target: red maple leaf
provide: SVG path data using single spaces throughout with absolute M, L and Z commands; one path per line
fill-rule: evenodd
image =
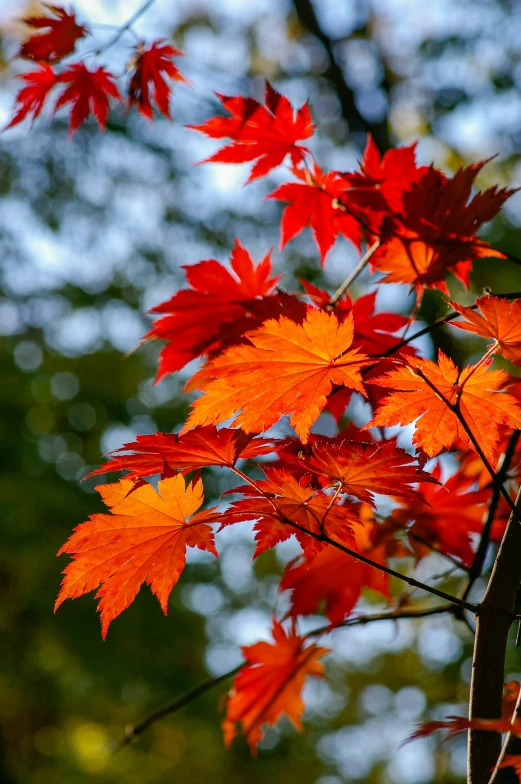
M 377 233 L 381 227 L 382 219 L 387 216 L 404 211 L 403 197 L 405 192 L 409 191 L 414 183 L 418 182 L 427 171 L 427 166 L 418 167 L 415 160 L 416 143 L 395 149 L 388 150 L 382 158 L 370 133 L 367 142 L 359 172 L 342 174 L 344 182 L 348 188 L 340 197 L 340 202 L 361 215 L 365 225 Z
M 22 20 L 27 25 L 40 31 L 31 35 L 21 46 L 17 55 L 23 58 L 44 63 L 55 63 L 65 56 L 74 51 L 77 40 L 83 37 L 89 32 L 87 27 L 78 24 L 73 11 L 68 12 L 63 7 L 47 4 L 42 5 L 51 12 L 52 16 L 29 17 Z
M 174 57 L 182 56 L 182 52 L 169 45 L 163 44 L 161 40 L 153 42 L 147 49 L 142 43 L 136 49 L 136 53 L 131 62 L 132 73 L 129 85 L 129 105 L 136 105 L 140 113 L 149 119 L 153 118 L 153 110 L 152 101 L 154 101 L 159 111 L 167 118 L 171 119 L 169 103 L 170 99 L 170 86 L 164 77 L 166 76 L 175 81 L 189 83 L 173 62 Z
M 271 258 L 269 253 L 256 267 L 245 248 L 236 239 L 230 257 L 231 271 L 215 260 L 207 260 L 191 266 L 184 267 L 189 284 L 193 288 L 179 291 L 170 299 L 152 309 L 151 313 L 161 315 L 145 338 L 167 340 L 167 345 L 162 349 L 156 380 L 181 368 L 196 357 L 219 352 L 226 346 L 241 342 L 243 334 L 261 324 L 266 318 L 275 317 L 284 305 L 274 293 L 279 277 L 272 275 Z M 287 295 L 292 301 L 292 307 L 303 320 L 306 308 Z M 270 297 L 269 303 L 260 299 Z
M 77 597 L 96 589 L 101 613 L 102 634 L 105 638 L 110 622 L 133 602 L 143 582 L 148 583 L 166 615 L 169 595 L 186 564 L 186 547 L 196 547 L 217 555 L 210 523 L 217 521 L 213 509 L 197 512 L 203 501 L 202 484 L 200 480 L 186 486 L 182 475 L 159 481 L 158 492 L 148 483 L 135 489 L 131 481 L 124 479 L 115 484 L 103 485 L 96 487 L 112 514 L 94 514 L 87 522 L 80 524 L 59 552 L 73 554 L 73 561 L 66 567 L 61 589 L 55 607 L 59 607 L 65 599 Z
M 504 203 L 515 191 L 493 187 L 476 194 L 469 202 L 473 181 L 484 164 L 480 163 L 459 170 L 451 180 L 432 166 L 403 196 L 403 213 L 384 222 L 380 238 L 381 244 L 371 258 L 371 267 L 386 274 L 381 282 L 406 283 L 416 287 L 437 288 L 449 294 L 445 281 L 448 271 L 457 276 L 467 288 L 473 259 L 489 256 L 504 257 L 503 253 L 492 248 L 475 234 L 484 223 L 490 221 L 499 211 Z
M 279 94 L 270 83 L 266 81 L 265 106 L 251 98 L 225 96 L 218 94 L 224 108 L 232 117 L 214 117 L 199 125 L 187 126 L 215 139 L 231 138 L 232 142 L 202 162 L 233 163 L 256 162 L 247 181 L 249 182 L 264 176 L 283 162 L 289 154 L 294 166 L 301 163 L 309 149 L 296 143 L 313 135 L 314 128 L 308 104 L 304 105 L 295 112 L 287 98 Z
M 474 557 L 473 536 L 481 533 L 486 506 L 490 498 L 490 491 L 483 489 L 475 490 L 475 481 L 459 472 L 452 476 L 443 484 L 421 483 L 418 488 L 418 493 L 422 499 L 419 504 L 417 500 L 400 501 L 400 507 L 392 511 L 390 519 L 401 527 L 407 527 L 412 537 L 412 543 L 415 553 L 421 557 L 429 554 L 431 545 L 443 553 L 447 553 L 458 558 L 466 565 L 470 566 Z M 438 464 L 433 471 L 433 479 L 441 480 L 441 469 Z M 425 543 L 426 547 L 422 550 L 417 544 Z
M 301 718 L 304 708 L 301 693 L 307 677 L 324 677 L 323 666 L 319 661 L 329 650 L 313 644 L 306 644 L 306 639 L 298 635 L 294 626 L 287 633 L 279 622 L 274 619 L 272 630 L 274 643 L 262 642 L 241 648 L 247 663 L 236 676 L 226 702 L 226 716 L 222 725 L 226 745 L 230 745 L 236 734 L 236 725 L 239 723 L 253 754 L 263 735 L 262 728 L 264 724 L 274 726 L 282 715 L 286 715 L 298 731 L 302 729 Z
M 59 97 L 55 107 L 55 111 L 68 104 L 72 104 L 69 126 L 71 135 L 86 120 L 91 113 L 95 116 L 101 130 L 105 129 L 110 105 L 110 98 L 120 101 L 121 97 L 112 75 L 102 67 L 98 67 L 95 71 L 91 71 L 82 63 L 75 63 L 68 68 L 58 77 L 58 82 L 65 83 L 69 85 Z
M 108 472 L 124 470 L 128 472 L 127 479 L 135 480 L 162 473 L 165 463 L 171 470 L 195 470 L 210 466 L 234 466 L 238 459 L 250 459 L 272 453 L 277 447 L 276 442 L 270 439 L 254 438 L 238 429 L 223 428 L 219 430 L 214 426 L 195 427 L 182 435 L 161 433 L 138 435 L 136 441 L 124 445 L 110 454 L 109 460 L 87 476 L 92 476 Z M 123 452 L 130 452 L 130 454 L 119 454 Z
M 18 93 L 16 99 L 17 110 L 6 128 L 10 128 L 21 122 L 28 116 L 32 115 L 33 122 L 38 117 L 50 92 L 57 83 L 58 77 L 54 70 L 51 66 L 42 63 L 39 70 L 26 73 L 19 76 L 26 84 Z
M 311 486 L 308 477 L 297 477 L 286 471 L 268 467 L 264 471 L 267 480 L 257 480 L 255 486 L 245 485 L 232 489 L 229 493 L 240 493 L 245 497 L 233 503 L 223 516 L 223 526 L 243 521 L 257 521 L 254 527 L 256 546 L 254 559 L 262 553 L 294 535 L 308 558 L 312 559 L 325 546 L 314 537 L 324 533 L 347 546 L 353 546 L 353 525 L 359 522 L 359 511 L 357 505 L 333 497 Z
M 328 252 L 334 244 L 340 233 L 359 248 L 361 237 L 360 225 L 357 219 L 340 206 L 338 199 L 345 187 L 341 176 L 336 172 L 323 173 L 317 165 L 313 164 L 312 171 L 293 169 L 294 174 L 300 182 L 283 184 L 274 190 L 267 198 L 289 203 L 284 210 L 281 225 L 281 249 L 304 229 L 310 227 L 320 252 L 321 260 L 323 265 Z

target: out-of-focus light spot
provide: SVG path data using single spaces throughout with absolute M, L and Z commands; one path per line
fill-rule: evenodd
M 106 768 L 109 758 L 108 740 L 104 729 L 99 725 L 92 723 L 83 723 L 74 728 L 71 735 L 71 743 L 78 758 L 80 765 L 88 772 L 93 774 L 100 772 Z
M 32 372 L 40 366 L 43 360 L 43 355 L 42 351 L 38 345 L 32 341 L 23 341 L 18 344 L 14 350 L 14 360 L 18 367 L 25 372 Z
M 37 750 L 46 756 L 54 756 L 59 753 L 60 753 L 63 747 L 63 734 L 58 728 L 51 726 L 46 726 L 38 729 L 34 736 L 34 745 Z
M 14 303 L 7 301 L 2 301 L 0 304 L 0 334 L 5 335 L 11 335 L 20 332 L 23 328 L 23 326 L 19 311 Z
M 70 423 L 76 430 L 83 431 L 88 431 L 95 425 L 96 419 L 96 410 L 88 403 L 85 402 L 81 403 L 76 403 L 69 407 L 67 415 Z
M 54 427 L 55 421 L 53 413 L 49 408 L 42 406 L 38 406 L 30 409 L 25 418 L 26 424 L 31 433 L 38 435 L 48 433 Z
M 67 372 L 59 372 L 52 377 L 50 383 L 52 395 L 59 400 L 70 400 L 79 392 L 79 383 L 77 378 L 73 373 Z

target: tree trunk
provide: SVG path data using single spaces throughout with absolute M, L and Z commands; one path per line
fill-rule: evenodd
M 511 514 L 507 528 L 497 555 L 487 589 L 478 611 L 472 670 L 469 718 L 482 718 L 491 719 L 500 718 L 504 677 L 504 666 L 508 635 L 513 617 L 516 598 L 521 579 L 521 523 Z M 469 736 L 468 765 L 468 784 L 487 784 L 501 749 L 501 734 L 484 731 L 470 731 Z M 521 489 L 516 500 L 517 509 L 521 508 Z

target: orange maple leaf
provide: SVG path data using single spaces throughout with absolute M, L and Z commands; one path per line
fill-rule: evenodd
M 308 470 L 325 479 L 327 484 L 340 483 L 344 492 L 374 506 L 374 494 L 390 495 L 410 500 L 417 503 L 422 501 L 420 494 L 409 486 L 421 481 L 438 483 L 436 478 L 420 469 L 415 458 L 391 442 L 385 443 L 367 443 L 343 441 L 339 443 L 314 442 L 311 449 L 312 454 L 301 458 L 302 465 Z
M 293 109 L 288 99 L 277 92 L 270 83 L 266 81 L 265 106 L 253 99 L 240 96 L 233 97 L 216 94 L 231 117 L 214 117 L 199 125 L 189 125 L 188 127 L 215 139 L 230 138 L 233 142 L 201 162 L 232 163 L 241 163 L 256 161 L 247 182 L 264 176 L 283 162 L 288 154 L 295 166 L 303 160 L 308 149 L 296 142 L 311 137 L 315 129 L 307 103 L 294 113 Z
M 501 436 L 500 426 L 505 425 L 511 428 L 521 429 L 521 406 L 514 397 L 501 391 L 510 381 L 509 375 L 501 370 L 489 370 L 490 362 L 485 362 L 467 367 L 460 373 L 453 362 L 440 351 L 438 365 L 429 360 L 408 358 L 408 364 L 393 370 L 372 383 L 395 390 L 383 400 L 372 421 L 363 427 L 405 425 L 415 422 L 413 441 L 431 457 L 452 446 L 458 438 L 471 448 L 475 448 L 454 411 L 446 404 L 457 405 L 469 429 L 490 462 L 495 465 L 497 446 Z
M 447 323 L 466 331 L 474 333 L 482 337 L 494 339 L 497 343 L 497 350 L 506 358 L 517 364 L 521 365 L 521 299 L 511 302 L 506 299 L 489 295 L 486 295 L 475 301 L 482 315 L 476 313 L 474 309 L 449 301 L 450 305 L 468 321 L 464 323 L 453 321 Z
M 182 474 L 159 481 L 158 492 L 148 483 L 133 490 L 133 483 L 126 479 L 114 484 L 103 485 L 96 487 L 112 514 L 94 514 L 87 522 L 80 524 L 59 552 L 73 554 L 73 560 L 65 569 L 61 589 L 55 605 L 56 610 L 66 598 L 76 598 L 92 590 L 99 589 L 96 595 L 100 600 L 98 608 L 101 612 L 102 634 L 105 638 L 110 622 L 133 602 L 143 582 L 147 583 L 160 602 L 162 610 L 166 615 L 168 598 L 186 563 L 186 547 L 195 547 L 217 555 L 210 523 L 217 521 L 213 508 L 196 514 L 203 501 L 203 486 L 200 480 L 186 486 Z
M 340 326 L 336 316 L 309 307 L 304 323 L 300 325 L 284 317 L 266 322 L 258 329 L 245 335 L 253 344 L 232 347 L 205 365 L 186 386 L 186 390 L 201 389 L 206 393 L 193 403 L 193 410 L 182 432 L 198 424 L 219 423 L 231 417 L 247 432 L 262 432 L 276 423 L 282 415 L 291 414 L 290 422 L 303 442 L 307 442 L 311 427 L 325 406 L 333 384 L 346 386 L 366 395 L 359 370 L 371 361 L 356 349 L 350 349 L 353 339 L 353 319 L 351 315 Z
M 282 715 L 286 715 L 298 731 L 302 730 L 301 718 L 304 708 L 301 693 L 307 677 L 324 677 L 323 666 L 319 661 L 329 650 L 312 643 L 306 646 L 305 639 L 297 634 L 294 626 L 287 633 L 280 623 L 274 620 L 272 630 L 274 643 L 262 642 L 241 648 L 247 663 L 235 678 L 227 699 L 227 713 L 222 725 L 226 745 L 230 745 L 236 734 L 236 726 L 238 722 L 253 754 L 263 735 L 262 725 L 274 726 Z
M 288 472 L 266 467 L 264 471 L 267 480 L 256 480 L 255 487 L 248 485 L 235 488 L 228 492 L 235 493 L 240 492 L 245 498 L 235 501 L 223 516 L 223 525 L 244 521 L 258 520 L 254 527 L 256 546 L 254 558 L 275 545 L 295 535 L 307 558 L 311 559 L 325 546 L 315 538 L 323 532 L 341 543 L 350 547 L 354 545 L 353 525 L 359 522 L 359 511 L 356 505 L 341 501 L 311 487 L 305 477 L 299 480 Z M 295 523 L 299 528 L 294 527 L 290 523 Z
M 77 40 L 85 36 L 90 31 L 84 26 L 78 25 L 74 12 L 68 13 L 63 7 L 47 4 L 42 5 L 51 12 L 51 16 L 30 17 L 23 19 L 24 23 L 30 27 L 37 29 L 39 32 L 32 34 L 30 38 L 21 45 L 17 56 L 38 62 L 54 63 L 74 51 Z
M 121 100 L 120 92 L 113 80 L 113 75 L 102 67 L 98 67 L 95 71 L 91 71 L 82 63 L 76 63 L 67 68 L 58 78 L 58 82 L 69 83 L 69 85 L 59 97 L 54 110 L 55 111 L 68 104 L 72 104 L 69 126 L 71 134 L 93 113 L 101 130 L 105 129 L 110 105 L 110 99 Z
M 218 430 L 215 426 L 196 427 L 182 435 L 161 433 L 138 435 L 136 441 L 126 444 L 110 453 L 108 461 L 87 475 L 92 476 L 114 471 L 124 470 L 129 472 L 126 478 L 135 480 L 161 473 L 166 462 L 168 468 L 175 470 L 195 470 L 210 466 L 224 466 L 231 467 L 240 459 L 252 459 L 272 452 L 278 447 L 275 439 L 253 438 L 239 429 L 222 428 Z M 118 454 L 123 452 L 130 452 L 130 454 Z
M 129 85 L 129 104 L 137 106 L 140 113 L 149 119 L 153 117 L 152 100 L 156 103 L 158 110 L 170 120 L 170 87 L 163 75 L 173 80 L 187 84 L 189 83 L 172 61 L 174 57 L 182 56 L 182 52 L 160 41 L 155 41 L 147 48 L 141 44 L 136 49 L 136 53 L 131 62 L 132 73 Z

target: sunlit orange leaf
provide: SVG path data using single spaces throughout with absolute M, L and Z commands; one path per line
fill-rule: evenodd
M 265 467 L 266 480 L 256 480 L 255 487 L 246 485 L 233 489 L 233 493 L 239 492 L 245 497 L 233 503 L 223 515 L 223 525 L 249 520 L 257 520 L 254 527 L 256 546 L 254 557 L 258 557 L 261 553 L 294 535 L 308 558 L 312 558 L 325 546 L 314 538 L 323 532 L 340 543 L 350 547 L 354 545 L 353 525 L 359 522 L 359 511 L 356 505 L 334 497 L 309 485 L 309 479 L 305 477 L 299 480 L 293 475 L 286 471 Z
M 119 91 L 114 81 L 114 76 L 102 67 L 98 67 L 95 71 L 91 71 L 82 63 L 77 63 L 70 66 L 60 74 L 58 81 L 69 85 L 59 97 L 55 107 L 55 112 L 62 107 L 71 104 L 71 111 L 69 125 L 71 135 L 86 120 L 91 113 L 95 116 L 101 130 L 105 129 L 110 105 L 110 99 L 121 100 Z
M 324 603 L 326 615 L 333 626 L 342 623 L 352 611 L 357 603 L 364 587 L 371 588 L 390 600 L 389 577 L 374 567 L 361 562 L 328 544 L 314 559 L 303 558 L 287 565 L 279 589 L 291 591 L 291 604 L 289 612 L 291 616 L 315 614 Z M 377 527 L 373 522 L 363 525 L 358 521 L 352 525 L 355 536 L 354 550 L 379 563 L 386 564 L 386 545 L 377 541 Z
M 178 82 L 189 83 L 173 62 L 173 58 L 184 54 L 175 48 L 160 41 L 155 41 L 147 48 L 141 44 L 136 48 L 136 53 L 131 62 L 132 72 L 129 85 L 129 104 L 137 106 L 140 113 L 149 119 L 153 118 L 153 111 L 152 100 L 156 105 L 158 110 L 165 116 L 170 119 L 170 96 L 171 88 L 164 76 Z
M 248 459 L 271 453 L 278 447 L 273 440 L 261 438 L 253 438 L 239 429 L 222 428 L 218 430 L 215 426 L 195 427 L 182 435 L 161 433 L 138 435 L 136 441 L 124 445 L 110 454 L 108 461 L 92 472 L 89 476 L 122 470 L 129 471 L 127 478 L 133 480 L 161 473 L 165 463 L 173 470 L 194 470 L 210 466 L 233 466 L 239 459 Z M 118 454 L 123 452 L 131 454 Z
M 97 588 L 98 608 L 101 612 L 102 633 L 105 638 L 110 622 L 134 601 L 142 583 L 146 582 L 157 597 L 165 615 L 169 595 L 185 566 L 187 546 L 196 547 L 217 555 L 210 523 L 217 519 L 213 509 L 196 513 L 203 501 L 203 489 L 201 480 L 186 485 L 182 474 L 158 482 L 158 493 L 151 485 L 145 484 L 134 490 L 134 484 L 128 478 L 114 484 L 102 485 L 97 487 L 111 514 L 93 514 L 87 522 L 80 524 L 59 552 L 73 554 L 73 560 L 65 569 L 60 593 L 56 602 L 56 609 L 66 598 L 76 598 Z
M 264 106 L 252 98 L 218 95 L 224 108 L 231 116 L 227 117 L 216 116 L 199 125 L 187 126 L 212 138 L 218 139 L 231 138 L 232 142 L 202 162 L 232 163 L 256 162 L 247 181 L 251 181 L 264 176 L 283 162 L 288 154 L 295 166 L 303 160 L 308 149 L 296 142 L 309 138 L 313 135 L 314 127 L 307 103 L 294 112 L 288 99 L 280 94 L 267 81 Z
M 51 66 L 44 64 L 40 64 L 40 70 L 23 74 L 18 77 L 27 83 L 19 92 L 16 97 L 16 105 L 17 109 L 13 117 L 6 128 L 12 127 L 23 121 L 27 117 L 32 115 L 33 122 L 38 117 L 50 92 L 57 83 L 58 77 L 54 70 Z
M 74 51 L 77 40 L 85 36 L 88 32 L 87 28 L 77 23 L 74 12 L 70 12 L 59 6 L 48 4 L 42 4 L 50 12 L 50 16 L 29 17 L 24 19 L 25 24 L 40 31 L 32 34 L 30 38 L 21 45 L 18 56 L 42 63 L 54 63 Z
M 357 350 L 350 349 L 353 338 L 353 321 L 351 316 L 341 326 L 335 315 L 309 308 L 306 319 L 301 326 L 284 317 L 268 321 L 255 331 L 246 334 L 252 345 L 232 347 L 203 367 L 187 385 L 186 390 L 200 389 L 205 393 L 193 403 L 193 409 L 184 430 L 199 424 L 218 423 L 234 416 L 236 424 L 248 432 L 260 433 L 275 424 L 282 415 L 291 415 L 290 422 L 303 442 L 307 442 L 311 427 L 323 409 L 334 384 L 346 386 L 365 395 L 359 370 L 370 361 Z
M 502 425 L 517 429 L 521 429 L 521 405 L 514 397 L 501 391 L 508 384 L 510 377 L 502 370 L 489 371 L 489 362 L 466 367 L 460 374 L 453 361 L 439 351 L 439 365 L 424 359 L 409 358 L 408 365 L 400 367 L 371 382 L 393 390 L 382 402 L 373 419 L 366 427 L 416 424 L 413 441 L 431 457 L 452 446 L 458 438 L 472 449 L 473 445 L 455 412 L 446 404 L 457 405 L 469 429 L 489 460 L 494 464 Z
M 305 469 L 316 474 L 330 485 L 340 483 L 344 492 L 374 506 L 374 493 L 408 499 L 415 503 L 421 502 L 422 496 L 410 486 L 420 481 L 437 483 L 437 479 L 420 469 L 415 458 L 391 442 L 369 444 L 345 441 L 338 443 L 315 442 L 312 446 L 310 457 L 302 456 L 301 462 Z
M 419 501 L 412 499 L 400 502 L 400 506 L 391 513 L 391 520 L 410 531 L 414 551 L 420 557 L 429 554 L 431 546 L 440 551 L 457 557 L 466 565 L 471 565 L 474 555 L 472 535 L 481 533 L 487 504 L 490 499 L 490 491 L 485 489 L 476 490 L 474 480 L 459 472 L 452 476 L 443 484 L 421 483 L 418 488 Z M 438 464 L 433 471 L 433 479 L 441 480 L 441 470 Z M 423 549 L 418 547 L 422 542 L 426 545 Z
M 322 263 L 340 233 L 360 248 L 361 231 L 359 221 L 340 207 L 336 199 L 343 192 L 345 185 L 336 171 L 325 175 L 315 163 L 311 171 L 294 169 L 293 172 L 300 182 L 283 184 L 270 194 L 267 198 L 289 203 L 284 210 L 281 225 L 281 249 L 306 227 L 310 227 L 320 252 Z
M 307 677 L 324 677 L 323 666 L 319 661 L 329 650 L 314 644 L 307 644 L 304 638 L 298 635 L 294 627 L 286 632 L 280 623 L 274 620 L 272 630 L 274 643 L 262 642 L 241 648 L 247 663 L 236 676 L 227 699 L 226 717 L 222 724 L 226 746 L 230 745 L 237 732 L 236 725 L 239 724 L 253 754 L 263 735 L 262 725 L 274 726 L 282 715 L 286 715 L 298 731 L 302 729 L 301 718 L 304 708 L 301 693 Z
M 485 338 L 491 338 L 499 344 L 497 350 L 506 358 L 517 364 L 521 364 L 521 300 L 516 300 L 512 302 L 502 298 L 486 295 L 475 301 L 477 306 L 481 312 L 482 316 L 471 308 L 462 306 L 453 302 L 448 303 L 468 321 L 466 322 L 451 321 L 449 323 L 458 328 L 478 335 Z

